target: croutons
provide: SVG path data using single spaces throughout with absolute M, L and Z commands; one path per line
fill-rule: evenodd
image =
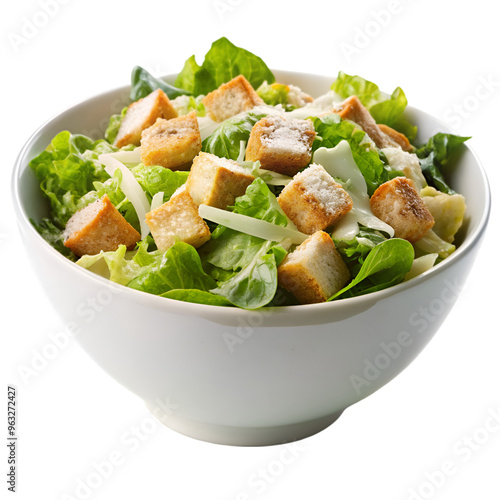
M 346 265 L 336 249 L 331 237 L 323 231 L 317 231 L 292 252 L 288 254 L 278 268 L 278 284 L 292 293 L 300 303 L 305 304 L 325 302 L 347 284 L 350 278 L 350 274 Z
M 298 171 L 308 165 L 311 160 L 311 149 L 316 133 L 311 120 L 288 119 L 277 115 L 270 115 L 257 122 L 252 128 L 246 151 L 246 161 L 259 161 L 262 168 L 291 176 L 295 175 Z
M 193 200 L 196 205 L 204 204 L 223 209 L 234 203 L 235 198 L 244 194 L 248 186 L 255 178 L 236 162 L 232 160 L 221 158 L 211 154 L 202 152 L 194 159 L 188 179 L 186 183 L 186 187 Z
M 378 126 L 380 130 L 401 147 L 404 151 L 409 152 L 414 151 L 414 148 L 410 143 L 407 137 L 403 134 L 399 132 L 384 124 L 379 124 Z
M 333 225 L 352 209 L 352 200 L 348 193 L 330 176 L 322 166 L 313 164 L 302 172 L 296 175 L 293 179 L 283 190 L 277 199 L 283 210 L 302 233 L 311 234 Z
M 358 97 L 354 95 L 348 98 L 333 109 L 334 113 L 338 114 L 341 118 L 351 120 L 360 126 L 362 130 L 366 132 L 376 145 L 378 148 L 391 147 L 399 145 L 387 135 L 383 133 L 373 118 L 368 110 L 361 102 Z
M 405 239 L 412 243 L 417 241 L 424 236 L 427 231 L 434 225 L 434 219 L 424 202 L 415 189 L 413 182 L 409 179 L 402 177 L 396 177 L 378 187 L 370 199 L 370 204 L 374 215 L 389 225 L 394 229 L 396 237 Z
M 169 201 L 146 214 L 146 222 L 151 231 L 151 233 L 159 250 L 164 251 L 168 249 L 178 241 L 183 241 L 197 248 L 210 239 L 210 232 L 209 228 L 198 212 L 198 208 L 187 191 L 184 185 L 173 194 Z
M 101 250 L 105 252 L 117 250 L 119 245 L 125 245 L 129 249 L 133 249 L 135 245 L 141 238 L 140 234 L 132 227 L 113 205 L 106 194 L 102 198 L 90 204 L 78 211 L 69 219 L 64 232 L 65 237 L 64 244 L 77 256 L 98 254 Z
M 213 120 L 217 122 L 221 122 L 229 118 L 242 112 L 247 111 L 258 105 L 264 104 L 264 102 L 258 95 L 251 85 L 243 75 L 239 75 L 208 94 L 203 98 L 202 102 L 205 107 L 208 116 Z
M 176 117 L 177 113 L 171 103 L 167 95 L 161 89 L 157 89 L 146 97 L 138 100 L 129 106 L 116 137 L 114 145 L 120 148 L 129 144 L 140 145 L 142 131 L 155 123 L 158 118 L 170 119 Z
M 141 161 L 146 165 L 159 165 L 174 170 L 183 170 L 189 167 L 194 157 L 200 152 L 202 145 L 196 112 L 193 111 L 187 115 L 168 120 L 162 119 L 158 119 L 155 124 L 143 131 L 141 142 Z

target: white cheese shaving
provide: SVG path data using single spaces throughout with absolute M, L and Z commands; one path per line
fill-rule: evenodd
M 216 208 L 208 205 L 201 204 L 199 207 L 199 215 L 203 218 L 241 232 L 260 238 L 271 241 L 282 242 L 287 239 L 292 243 L 298 245 L 307 239 L 310 236 L 288 227 L 279 226 L 262 220 Z
M 145 220 L 146 213 L 150 212 L 150 205 L 145 193 L 139 183 L 130 170 L 122 163 L 110 154 L 101 154 L 98 159 L 105 167 L 105 171 L 112 177 L 115 171 L 118 169 L 122 172 L 122 180 L 120 186 L 120 188 L 128 199 L 133 205 L 139 220 L 141 229 L 141 238 L 144 239 L 150 232 Z

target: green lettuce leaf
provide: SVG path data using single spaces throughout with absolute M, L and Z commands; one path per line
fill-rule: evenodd
M 365 137 L 365 132 L 357 128 L 351 123 L 344 120 L 337 114 L 333 113 L 320 117 L 315 117 L 311 119 L 318 135 L 316 137 L 312 148 L 314 153 L 319 147 L 333 148 L 339 144 L 343 139 L 349 143 L 353 157 L 365 180 L 368 188 L 368 194 L 371 196 L 376 189 L 383 183 L 397 176 L 403 174 L 389 169 L 376 150 L 368 148 L 366 144 L 362 142 Z
M 417 149 L 416 153 L 419 159 L 420 165 L 428 184 L 440 191 L 450 195 L 456 194 L 454 190 L 447 185 L 443 172 L 445 167 L 454 155 L 459 150 L 463 143 L 470 139 L 470 137 L 464 137 L 451 134 L 437 133 L 429 139 L 426 144 Z
M 189 95 L 192 93 L 185 89 L 181 89 L 166 83 L 162 80 L 154 77 L 147 71 L 143 68 L 139 66 L 135 66 L 132 71 L 131 78 L 130 100 L 134 102 L 145 97 L 155 90 L 158 89 L 162 89 L 171 100 L 181 95 Z
M 109 122 L 104 135 L 105 140 L 112 144 L 114 143 L 124 117 L 126 113 L 128 108 L 124 107 L 120 114 L 113 114 L 110 118 Z
M 266 115 L 260 114 L 255 114 L 250 112 L 241 117 L 227 119 L 208 137 L 202 142 L 202 151 L 213 154 L 217 156 L 234 160 L 238 159 L 240 151 L 240 141 L 247 143 L 249 139 L 252 127 Z
M 281 208 L 276 197 L 270 190 L 265 181 L 260 178 L 256 178 L 247 188 L 245 194 L 239 197 L 235 200 L 235 204 L 232 208 L 233 212 L 269 222 L 281 226 L 285 227 L 289 224 L 289 220 Z
M 366 257 L 375 246 L 383 242 L 387 239 L 378 231 L 362 226 L 358 234 L 352 240 L 341 240 L 335 239 L 334 242 L 337 249 L 349 269 L 352 277 L 355 277 L 359 272 L 363 264 Z
M 270 241 L 265 241 L 254 256 L 252 260 L 238 273 L 228 280 L 221 283 L 218 288 L 211 290 L 213 293 L 224 297 L 233 304 L 244 309 L 256 309 L 265 306 L 272 300 L 276 293 L 277 289 L 277 267 L 286 254 L 286 250 Z
M 181 301 L 202 304 L 220 306 L 233 306 L 224 296 L 215 295 L 212 293 L 200 290 L 192 289 L 177 289 L 166 292 L 160 296 Z
M 359 296 L 391 287 L 403 281 L 406 275 L 411 269 L 414 258 L 414 250 L 412 246 L 408 241 L 397 238 L 393 238 L 385 241 L 375 246 L 369 253 L 355 278 L 345 287 L 334 295 L 329 300 Z
M 204 291 L 208 291 L 216 286 L 216 281 L 203 271 L 200 258 L 196 250 L 189 244 L 182 242 L 178 242 L 168 249 L 159 261 L 147 267 L 145 271 L 131 281 L 128 286 L 132 288 L 157 295 L 161 295 L 172 290 L 183 289 L 195 289 Z
M 152 197 L 159 192 L 164 192 L 164 202 L 168 201 L 175 191 L 186 182 L 189 172 L 179 171 L 175 171 L 159 166 L 146 166 L 141 163 L 131 169 L 135 177 L 145 192 L 150 202 Z
M 201 250 L 202 258 L 205 268 L 210 275 L 218 279 L 218 288 L 211 290 L 215 294 L 223 296 L 235 305 L 247 309 L 253 309 L 265 306 L 273 299 L 277 290 L 277 267 L 286 254 L 286 250 L 276 243 L 265 240 L 234 230 L 219 225 L 212 234 L 212 239 L 204 245 Z M 233 208 L 234 212 L 262 220 L 282 226 L 287 226 L 288 220 L 282 211 L 275 197 L 271 192 L 265 182 L 257 178 L 247 189 L 245 195 L 237 198 Z
M 244 49 L 237 47 L 226 38 L 222 37 L 214 42 L 207 53 L 201 66 L 197 64 L 194 56 L 190 57 L 186 62 L 183 69 L 176 79 L 175 85 L 191 92 L 195 95 L 206 94 L 214 90 L 224 83 L 241 74 L 245 76 L 255 90 L 265 81 L 272 83 L 276 80 L 273 74 L 261 58 Z
M 257 90 L 257 94 L 263 99 L 265 103 L 273 106 L 281 104 L 286 109 L 291 111 L 294 107 L 288 105 L 288 101 L 289 87 L 286 85 L 278 83 L 274 83 L 270 84 L 266 81 L 259 86 Z
M 417 134 L 417 127 L 413 126 L 402 116 L 407 104 L 407 99 L 403 91 L 400 87 L 396 88 L 391 95 L 382 92 L 376 84 L 356 75 L 353 76 L 339 71 L 338 77 L 332 85 L 331 89 L 344 98 L 357 95 L 364 106 L 366 106 L 377 123 L 385 124 L 394 128 L 404 134 L 412 142 Z
M 48 218 L 43 218 L 39 223 L 31 219 L 30 221 L 40 235 L 54 248 L 60 253 L 72 261 L 76 261 L 78 258 L 71 250 L 64 245 L 64 241 L 63 230 L 58 227 Z
M 56 226 L 63 229 L 69 219 L 78 209 L 83 208 L 85 204 L 80 203 L 80 199 L 93 189 L 93 182 L 102 182 L 109 178 L 102 165 L 96 161 L 99 154 L 116 151 L 116 149 L 103 140 L 94 141 L 86 136 L 70 134 L 67 130 L 56 135 L 47 149 L 32 160 L 29 165 L 33 169 L 40 184 L 41 189 L 50 202 L 51 210 L 51 219 Z

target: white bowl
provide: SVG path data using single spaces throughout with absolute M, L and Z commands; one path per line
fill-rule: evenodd
M 465 147 L 454 169 L 449 174 L 450 184 L 467 198 L 467 214 L 459 248 L 454 254 L 431 270 L 409 281 L 376 293 L 329 303 L 250 311 L 180 302 L 151 295 L 114 284 L 67 260 L 42 239 L 30 223 L 29 218 L 38 219 L 49 212 L 47 204 L 27 163 L 45 148 L 56 133 L 65 129 L 75 133 L 100 129 L 111 113 L 127 102 L 128 86 L 97 96 L 74 106 L 50 120 L 33 134 L 20 152 L 13 174 L 13 194 L 20 230 L 34 269 L 51 300 L 81 346 L 116 380 L 145 401 L 152 413 L 167 426 L 189 436 L 212 442 L 236 445 L 270 445 L 300 439 L 326 428 L 348 407 L 382 387 L 412 362 L 433 336 L 449 312 L 469 272 L 480 245 L 489 215 L 490 195 L 486 176 L 475 155 Z M 334 78 L 328 77 L 276 71 L 277 80 L 296 84 L 314 96 L 326 92 Z M 450 132 L 449 127 L 421 111 L 409 107 L 406 115 L 418 125 L 420 143 L 436 132 Z

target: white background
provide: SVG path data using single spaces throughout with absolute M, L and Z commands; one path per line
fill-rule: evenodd
M 270 67 L 336 76 L 338 70 L 363 75 L 388 92 L 400 85 L 411 104 L 445 120 L 461 134 L 474 136 L 469 143 L 483 161 L 494 192 L 500 180 L 498 126 L 500 94 L 499 32 L 493 3 L 416 0 L 274 2 L 261 0 L 104 2 L 95 0 L 49 0 L 51 15 L 44 17 L 41 0 L 5 3 L 1 22 L 1 138 L 2 144 L 0 242 L 2 317 L 2 412 L 6 412 L 6 387 L 9 382 L 18 386 L 18 499 L 84 498 L 85 490 L 76 486 L 90 479 L 93 488 L 85 493 L 89 499 L 173 498 L 180 500 L 199 498 L 211 500 L 335 498 L 344 499 L 401 500 L 424 498 L 445 500 L 500 499 L 500 430 L 483 431 L 490 412 L 500 413 L 500 375 L 498 327 L 498 206 L 494 203 L 490 227 L 478 259 L 460 299 L 433 341 L 411 366 L 382 390 L 346 411 L 331 428 L 296 445 L 291 463 L 279 465 L 283 447 L 239 448 L 213 445 L 189 439 L 152 422 L 142 402 L 107 376 L 73 341 L 34 376 L 24 381 L 18 367 L 31 364 L 35 356 L 63 326 L 34 277 L 18 235 L 10 199 L 10 175 L 16 154 L 37 126 L 67 107 L 94 94 L 129 83 L 130 68 L 139 63 L 158 76 L 179 71 L 185 59 L 195 52 L 200 63 L 213 40 L 223 36 L 263 57 Z M 102 470 L 100 482 L 95 465 L 119 457 L 111 472 Z M 2 494 L 5 490 L 6 448 L 1 446 Z M 438 472 L 446 461 L 451 469 L 445 477 Z M 475 436 L 483 444 L 466 443 L 467 436 Z M 269 479 L 256 483 L 255 476 L 266 472 Z M 46 24 L 28 31 L 27 22 Z M 142 427 L 140 437 L 132 437 L 136 427 Z

